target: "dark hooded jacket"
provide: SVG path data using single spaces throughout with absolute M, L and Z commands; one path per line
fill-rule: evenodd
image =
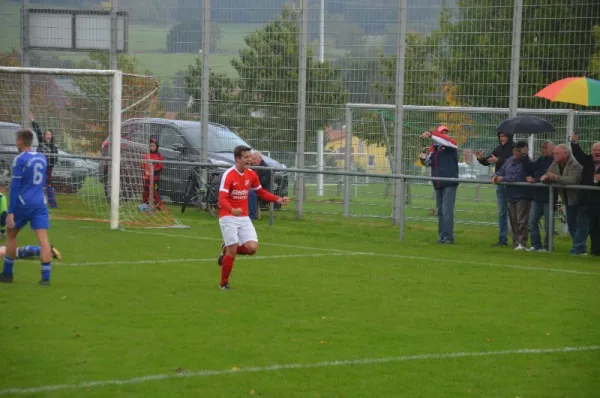
M 585 153 L 579 144 L 571 143 L 571 147 L 572 153 L 578 163 L 580 163 L 582 167 L 581 185 L 598 186 L 598 184 L 594 183 L 594 174 L 600 174 L 600 169 L 596 170 L 592 155 Z M 589 206 L 600 206 L 600 192 L 596 191 L 580 190 L 579 195 L 580 203 Z
M 38 140 L 38 147 L 37 151 L 45 155 L 47 159 L 49 169 L 53 168 L 57 161 L 58 149 L 54 141 L 54 135 L 51 139 L 50 142 L 46 142 L 44 139 L 42 130 L 37 122 L 32 121 L 32 126 L 37 136 Z
M 529 170 L 528 175 L 534 178 L 536 183 L 541 183 L 541 178 L 549 169 L 553 162 L 553 156 L 540 156 L 538 159 L 529 163 Z M 549 196 L 548 189 L 544 187 L 535 187 L 531 189 L 532 195 L 532 199 L 538 202 L 543 203 L 549 203 Z M 558 195 L 555 195 L 555 202 L 556 200 Z
M 144 170 L 144 180 L 149 180 L 151 175 L 153 174 L 153 181 L 159 181 L 160 173 L 163 168 L 163 164 L 156 162 L 151 164 L 145 161 L 141 163 Z M 164 156 L 159 153 L 159 147 L 158 142 L 154 139 L 150 139 L 150 143 L 156 143 L 156 150 L 148 153 L 144 155 L 144 160 L 150 159 L 156 161 L 160 161 L 164 160 Z M 152 164 L 154 169 L 152 174 L 152 172 L 151 166 Z
M 495 165 L 495 172 L 498 172 L 506 160 L 513 156 L 512 152 L 514 147 L 513 134 L 505 133 L 498 133 L 499 145 L 488 155 L 478 159 L 479 163 L 485 166 L 489 166 L 490 164 L 488 158 L 493 155 L 499 160 Z M 500 134 L 506 135 L 508 139 L 507 143 L 504 145 L 500 144 Z

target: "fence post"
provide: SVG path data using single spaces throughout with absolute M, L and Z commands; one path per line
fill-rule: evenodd
M 352 139 L 352 114 L 351 109 L 347 107 L 346 110 L 346 120 L 345 143 L 345 150 L 344 171 L 348 172 L 351 171 L 351 161 Z M 350 211 L 350 178 L 347 174 L 343 177 L 344 185 L 344 189 L 343 208 L 345 217 L 349 217 Z
M 298 97 L 297 118 L 297 131 L 296 166 L 299 170 L 304 168 L 304 158 L 306 134 L 306 100 L 307 78 L 307 64 L 308 60 L 307 56 L 308 38 L 308 0 L 300 0 L 301 24 L 300 39 L 299 62 Z M 296 218 L 300 219 L 303 213 L 304 195 L 304 176 L 301 172 L 296 174 Z
M 511 68 L 510 77 L 509 100 L 509 107 L 510 117 L 516 117 L 518 109 L 519 85 L 520 52 L 521 46 L 522 17 L 523 5 L 523 0 L 515 0 L 514 4 L 512 37 L 511 54 Z
M 274 223 L 274 203 L 270 201 L 269 206 L 269 222 L 268 227 L 272 227 Z M 272 170 L 270 173 L 270 189 L 273 190 L 274 184 L 274 174 L 275 174 Z M 260 199 L 256 202 L 258 203 L 258 207 L 260 208 Z
M 209 61 L 211 37 L 210 22 L 210 10 L 211 0 L 203 0 L 202 20 L 202 62 L 201 81 L 202 85 L 201 90 L 201 111 L 200 152 L 200 163 L 208 163 L 208 144 L 209 108 L 210 82 L 210 76 Z M 208 179 L 208 173 L 202 172 L 204 178 Z
M 405 234 L 405 224 L 406 210 L 406 206 L 402 205 L 399 210 L 399 220 L 400 236 L 400 240 L 404 242 Z M 406 189 L 407 183 L 405 178 L 400 179 L 400 198 L 403 204 L 406 203 Z
M 154 202 L 153 198 L 154 190 L 154 164 L 152 159 L 148 159 L 149 164 L 150 168 L 150 180 L 149 193 L 148 204 L 149 208 L 148 211 L 153 213 L 154 209 Z
M 407 0 L 399 0 L 398 21 L 399 21 L 397 39 L 396 77 L 395 116 L 394 162 L 395 162 L 394 172 L 402 175 L 403 171 L 402 163 L 403 159 L 402 152 L 403 125 L 404 119 L 404 95 L 406 46 L 407 16 Z M 402 186 L 402 182 L 394 179 L 394 191 L 392 220 L 394 224 L 399 224 L 401 220 L 400 210 L 405 206 L 405 202 L 402 197 L 403 191 L 405 187 Z
M 554 213 L 554 191 L 553 187 L 549 184 L 549 213 L 547 222 L 548 224 L 548 251 L 552 253 L 554 246 L 554 234 L 555 230 Z
M 567 128 L 566 134 L 566 138 L 565 142 L 569 144 L 570 136 L 574 131 L 575 133 L 575 112 L 573 109 L 569 109 L 568 111 L 567 109 L 567 125 L 566 130 Z
M 317 171 L 323 171 L 324 167 L 324 131 L 320 129 L 317 133 Z M 318 174 L 316 181 L 317 182 L 316 195 L 320 197 L 324 196 L 324 174 Z

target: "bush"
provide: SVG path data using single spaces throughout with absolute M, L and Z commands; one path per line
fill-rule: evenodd
M 196 20 L 193 21 L 183 22 L 172 27 L 167 36 L 166 48 L 168 53 L 198 53 L 202 48 L 202 25 L 200 21 Z M 217 24 L 211 24 L 211 39 L 210 52 L 215 53 L 220 36 L 220 30 Z

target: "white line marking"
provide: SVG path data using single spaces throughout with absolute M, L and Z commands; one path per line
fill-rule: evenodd
M 150 235 L 170 237 L 189 239 L 215 241 L 221 242 L 224 241 L 220 238 L 205 237 L 163 233 L 144 232 L 136 231 L 125 230 L 124 232 L 143 235 Z M 316 250 L 329 252 L 348 253 L 356 253 L 353 251 L 343 250 L 339 249 L 327 248 L 310 247 L 306 246 L 291 245 L 275 243 L 270 242 L 266 243 L 259 242 L 259 245 L 262 244 L 270 246 L 279 247 L 300 249 L 309 250 Z
M 192 259 L 188 258 L 184 259 L 147 260 L 123 261 L 117 260 L 113 261 L 95 262 L 63 263 L 57 263 L 57 265 L 74 267 L 79 266 L 123 265 L 150 264 L 184 263 L 191 262 L 216 262 L 217 256 L 210 258 L 200 258 Z M 293 254 L 281 255 L 259 256 L 238 256 L 235 261 L 260 260 L 286 258 L 326 257 L 329 256 L 349 256 L 372 255 L 372 253 L 367 253 L 357 252 L 355 253 L 328 253 L 306 254 Z
M 66 384 L 21 388 L 13 388 L 0 390 L 0 395 L 11 394 L 29 394 L 59 390 L 78 389 L 116 385 L 124 385 L 139 384 L 147 382 L 183 378 L 190 378 L 227 375 L 238 373 L 252 373 L 273 372 L 285 370 L 323 368 L 346 366 L 379 364 L 412 361 L 463 358 L 486 357 L 513 355 L 566 353 L 596 351 L 600 350 L 600 344 L 591 346 L 569 347 L 537 349 L 518 349 L 498 351 L 465 352 L 422 354 L 390 357 L 332 361 L 302 364 L 304 363 L 280 364 L 276 365 L 218 370 L 203 370 L 194 372 L 174 373 L 149 375 L 126 379 L 87 381 L 75 384 Z
M 358 253 L 365 255 L 381 256 L 385 257 L 409 259 L 427 261 L 434 264 L 437 262 L 494 267 L 509 268 L 513 269 L 537 271 L 542 271 L 571 274 L 600 276 L 599 272 L 584 271 L 556 268 L 534 267 L 506 264 L 480 262 L 441 258 L 436 258 L 396 254 L 364 252 L 359 252 L 336 249 L 288 245 L 266 242 L 261 245 L 294 248 L 308 250 L 316 250 L 334 253 L 345 253 L 351 255 Z M 221 242 L 221 239 L 195 236 L 190 236 L 175 234 L 154 233 L 150 232 L 126 231 L 130 233 L 154 235 L 190 239 L 217 241 Z
M 367 253 L 376 256 L 381 256 L 394 258 L 410 259 L 428 261 L 435 261 L 470 265 L 494 267 L 499 267 L 517 269 L 523 270 L 544 271 L 573 274 L 586 275 L 593 275 L 600 276 L 600 272 L 592 272 L 575 270 L 538 267 L 520 266 L 516 265 L 492 263 L 480 262 L 467 261 L 452 259 L 431 258 L 418 256 L 401 255 L 380 253 Z

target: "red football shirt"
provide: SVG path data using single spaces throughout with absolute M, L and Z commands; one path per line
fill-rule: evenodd
M 239 172 L 234 166 L 224 172 L 222 177 L 219 192 L 219 218 L 226 216 L 231 216 L 231 208 L 242 208 L 242 216 L 249 216 L 248 205 L 248 197 L 250 189 L 255 190 L 257 195 L 261 198 L 268 201 L 278 201 L 279 197 L 268 192 L 261 187 L 260 181 L 256 173 L 253 170 L 246 168 L 243 173 Z

